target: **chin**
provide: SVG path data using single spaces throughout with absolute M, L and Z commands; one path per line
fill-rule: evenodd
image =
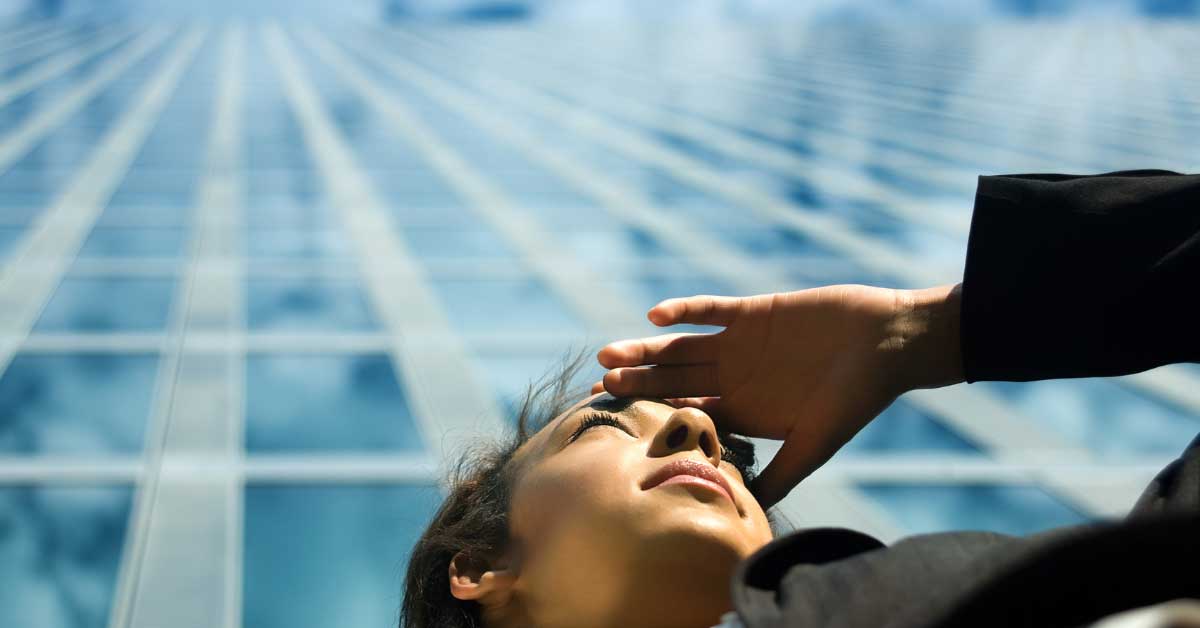
M 652 551 L 665 551 L 677 556 L 690 556 L 692 561 L 698 558 L 705 561 L 736 562 L 751 552 L 749 539 L 745 538 L 746 531 L 737 518 L 711 509 L 683 507 L 671 509 L 660 516 L 646 519 L 642 534 Z
M 659 489 L 651 489 L 647 494 L 649 498 L 644 504 L 652 510 L 637 518 L 639 522 L 644 523 L 642 533 L 659 538 L 678 535 L 698 541 L 741 547 L 751 539 L 745 538 L 750 532 L 749 526 L 750 520 L 741 518 L 734 506 L 723 496 L 705 501 L 697 498 L 685 487 L 670 487 L 660 493 L 655 494 Z

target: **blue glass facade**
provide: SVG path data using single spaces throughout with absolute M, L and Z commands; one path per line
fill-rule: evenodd
M 682 22 L 628 19 L 660 11 L 643 3 L 605 3 L 602 20 L 555 21 L 590 3 L 520 3 L 497 24 L 469 6 L 376 3 L 345 8 L 359 20 L 325 19 L 329 7 L 315 3 L 149 3 L 141 13 L 65 2 L 0 19 L 0 348 L 0 626 L 157 626 L 172 587 L 186 586 L 229 627 L 394 625 L 407 552 L 439 502 L 438 474 L 462 445 L 510 426 L 525 389 L 569 353 L 633 333 L 655 333 L 644 312 L 661 299 L 696 294 L 741 294 L 843 283 L 907 286 L 960 279 L 977 175 L 1029 171 L 1090 172 L 1153 167 L 1197 171 L 1200 86 L 1176 79 L 1200 53 L 1194 21 L 988 21 L 972 15 L 953 28 L 896 19 L 896 7 L 813 16 L 783 6 L 773 20 L 741 20 L 670 2 Z M 1181 365 L 1121 380 L 980 384 L 904 396 L 854 438 L 813 481 L 834 484 L 823 514 L 792 501 L 786 508 L 886 536 L 970 527 L 1016 534 L 1119 515 L 1145 481 L 1200 431 L 1200 365 Z M 993 3 L 1005 15 L 1074 14 L 1077 3 Z M 1155 14 L 1194 14 L 1189 3 L 1135 3 Z M 590 384 L 603 370 L 589 363 L 579 381 Z

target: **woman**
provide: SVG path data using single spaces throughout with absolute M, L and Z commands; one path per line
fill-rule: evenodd
M 1153 170 L 1087 177 L 1036 175 L 981 178 L 963 283 L 913 291 L 847 285 L 743 298 L 704 296 L 664 301 L 648 313 L 658 326 L 685 323 L 725 326 L 721 334 L 664 336 L 609 344 L 598 357 L 610 370 L 588 397 L 563 410 L 566 377 L 553 381 L 545 407 L 524 406 L 515 440 L 495 450 L 465 458 L 447 499 L 412 553 L 401 625 L 506 627 L 711 626 L 727 612 L 724 626 L 1081 626 L 1128 609 L 1200 594 L 1200 438 L 1151 485 L 1126 523 L 1068 529 L 1022 539 L 982 533 L 926 534 L 888 547 L 850 530 L 797 531 L 775 540 L 765 511 L 902 393 L 910 390 L 985 379 L 1022 380 L 1129 373 L 1172 362 L 1200 360 L 1197 278 L 1200 274 L 1200 178 Z M 780 439 L 784 446 L 757 478 L 750 477 L 753 455 L 748 443 L 725 432 Z
M 616 399 L 606 394 L 593 395 L 562 409 L 563 391 L 573 369 L 569 368 L 552 382 L 555 389 L 528 397 L 519 421 L 519 436 L 491 453 L 466 458 L 472 462 L 460 469 L 450 494 L 411 559 L 405 609 L 412 626 L 710 626 L 730 607 L 728 580 L 737 563 L 773 538 L 769 519 L 747 488 L 754 460 L 751 443 L 717 431 L 705 412 L 651 399 Z M 466 617 L 479 617 L 483 624 L 465 622 Z

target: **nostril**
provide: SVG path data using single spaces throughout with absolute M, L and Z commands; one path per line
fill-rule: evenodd
M 673 449 L 682 444 L 687 435 L 687 427 L 683 425 L 680 425 L 669 433 L 666 440 L 667 446 Z
M 705 431 L 700 434 L 699 443 L 703 453 L 708 457 L 713 456 L 714 447 L 709 432 Z

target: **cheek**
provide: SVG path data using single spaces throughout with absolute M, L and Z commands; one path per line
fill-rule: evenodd
M 580 447 L 569 456 L 564 453 L 527 471 L 518 482 L 513 494 L 511 516 L 513 534 L 519 538 L 535 539 L 541 542 L 551 536 L 566 532 L 590 535 L 621 532 L 619 522 L 629 519 L 630 510 L 635 507 L 641 473 L 635 462 L 644 456 L 631 447 L 604 447 L 605 443 L 579 443 Z

